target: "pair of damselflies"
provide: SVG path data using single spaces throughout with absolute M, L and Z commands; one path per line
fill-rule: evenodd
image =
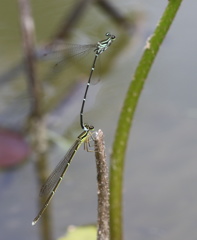
M 115 39 L 115 36 L 110 34 L 111 33 L 106 33 L 106 39 L 100 41 L 95 44 L 84 45 L 88 48 L 88 47 L 94 49 L 95 55 L 92 65 L 88 81 L 86 87 L 81 107 L 80 114 L 80 124 L 83 131 L 77 138 L 76 140 L 64 157 L 63 160 L 59 162 L 59 163 L 48 178 L 41 188 L 40 193 L 41 197 L 45 196 L 49 196 L 48 197 L 44 205 L 41 209 L 38 214 L 35 218 L 32 223 L 32 225 L 35 225 L 42 215 L 44 211 L 45 211 L 56 191 L 63 178 L 65 173 L 69 166 L 74 156 L 79 148 L 82 144 L 83 142 L 85 145 L 85 149 L 88 150 L 88 144 L 89 138 L 91 135 L 91 131 L 95 128 L 92 126 L 84 123 L 83 116 L 84 108 L 92 76 L 95 69 L 97 59 L 101 53 L 102 53 L 109 48 L 109 47 Z

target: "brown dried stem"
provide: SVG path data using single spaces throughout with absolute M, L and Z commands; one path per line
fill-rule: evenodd
M 95 153 L 96 161 L 97 173 L 98 193 L 98 209 L 97 236 L 97 240 L 109 240 L 109 183 L 108 168 L 106 160 L 105 147 L 103 137 L 103 133 L 100 129 L 96 135 L 95 144 Z
M 21 25 L 22 39 L 24 54 L 24 60 L 25 68 L 27 76 L 29 91 L 29 93 L 33 100 L 31 107 L 31 110 L 29 118 L 29 125 L 30 135 L 32 138 L 32 144 L 35 155 L 36 162 L 35 163 L 37 176 L 40 186 L 45 179 L 46 179 L 45 175 L 46 167 L 46 153 L 47 147 L 45 133 L 45 125 L 43 119 L 43 115 L 41 105 L 42 90 L 41 83 L 37 76 L 36 67 L 35 44 L 35 39 L 34 22 L 31 13 L 31 8 L 30 4 L 28 0 L 18 0 L 19 9 L 20 13 L 20 21 Z M 42 239 L 50 240 L 52 238 L 50 222 L 46 215 L 50 214 L 48 212 L 43 219 L 43 223 L 41 227 L 42 235 Z

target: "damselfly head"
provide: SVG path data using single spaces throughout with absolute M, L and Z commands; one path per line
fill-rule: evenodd
M 116 39 L 116 36 L 115 35 L 111 35 L 111 39 L 114 40 Z
M 94 126 L 86 124 L 84 124 L 84 130 L 88 130 L 86 131 L 90 130 L 94 130 Z
M 109 37 L 113 40 L 117 39 L 116 38 L 115 35 L 111 35 L 108 31 L 105 35 L 108 37 Z

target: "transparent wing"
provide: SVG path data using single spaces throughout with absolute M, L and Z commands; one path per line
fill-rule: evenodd
M 60 178 L 66 171 L 71 161 L 75 154 L 77 149 L 79 148 L 81 144 L 81 140 L 76 140 L 75 142 L 68 151 L 64 157 L 62 161 L 59 162 L 59 163 L 51 174 L 41 188 L 39 196 L 40 194 L 41 198 L 42 196 L 46 196 L 49 195 L 58 182 Z
M 39 54 L 39 58 L 42 60 L 52 60 L 58 62 L 55 64 L 58 64 L 62 62 L 70 60 L 72 58 L 82 56 L 95 49 L 96 48 L 96 44 L 88 44 L 84 45 L 76 44 L 67 44 L 60 43 L 56 44 L 51 45 L 53 46 L 48 46 Z

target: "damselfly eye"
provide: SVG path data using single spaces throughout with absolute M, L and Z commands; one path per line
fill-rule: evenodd
M 94 126 L 90 125 L 89 128 L 89 130 L 93 130 L 94 128 Z
M 110 36 L 112 35 L 108 32 L 104 35 L 109 36 Z

